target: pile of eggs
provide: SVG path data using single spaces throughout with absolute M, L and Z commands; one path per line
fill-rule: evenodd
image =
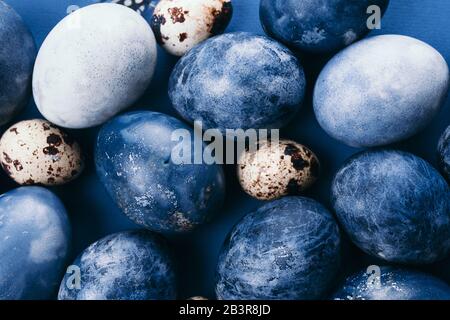
M 0 127 L 0 164 L 7 176 L 21 186 L 0 195 L 0 299 L 121 300 L 178 299 L 176 258 L 164 234 L 187 234 L 215 219 L 225 205 L 225 174 L 221 164 L 174 163 L 171 152 L 181 143 L 173 140 L 172 133 L 179 130 L 194 135 L 191 124 L 201 120 L 204 129 L 280 129 L 300 116 L 308 85 L 300 52 L 311 55 L 334 54 L 314 82 L 313 111 L 322 129 L 340 143 L 359 148 L 383 147 L 412 137 L 428 126 L 442 108 L 449 86 L 449 71 L 446 61 L 436 49 L 417 39 L 400 35 L 380 35 L 361 40 L 367 33 L 367 7 L 376 4 L 384 14 L 390 1 L 386 0 L 357 1 L 347 0 L 300 1 L 260 0 L 260 19 L 267 36 L 244 32 L 224 33 L 233 16 L 233 0 L 159 0 L 149 18 L 145 16 L 155 3 L 147 0 L 105 1 L 78 9 L 60 21 L 48 35 L 38 51 L 21 17 L 8 5 L 0 0 Z M 248 214 L 232 228 L 218 256 L 215 287 L 216 299 L 450 299 L 450 286 L 443 280 L 413 268 L 445 260 L 450 252 L 450 126 L 437 143 L 440 172 L 426 161 L 411 153 L 387 148 L 366 149 L 352 156 L 335 172 L 331 184 L 329 208 L 304 194 L 315 196 L 312 187 L 328 169 L 313 150 L 293 139 L 265 140 L 239 154 L 235 174 L 245 194 L 267 203 Z M 111 234 L 91 244 L 71 263 L 70 258 L 71 227 L 66 209 L 60 199 L 46 187 L 64 186 L 79 177 L 89 160 L 95 162 L 96 174 L 117 207 L 142 229 Z M 158 45 L 169 54 L 180 57 L 168 80 L 168 96 L 180 119 L 151 110 L 121 113 L 142 98 L 153 79 L 158 62 Z M 380 262 L 378 284 L 372 284 L 366 269 L 342 280 L 343 247 L 347 238 L 364 253 Z M 70 131 L 100 126 L 93 153 L 83 150 Z M 26 106 L 31 94 L 43 118 L 11 122 Z M 192 150 L 194 141 L 182 140 L 184 150 Z

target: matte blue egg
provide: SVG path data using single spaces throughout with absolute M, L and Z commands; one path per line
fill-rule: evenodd
M 90 245 L 71 265 L 72 269 L 77 271 L 67 273 L 61 283 L 58 300 L 167 300 L 176 298 L 176 290 L 174 266 L 169 248 L 164 238 L 149 231 L 142 230 L 117 233 L 106 237 Z M 80 276 L 78 288 L 77 281 L 73 276 Z
M 450 180 L 450 126 L 449 126 L 440 138 L 438 146 L 438 157 L 439 163 L 441 170 L 446 177 L 446 178 Z
M 321 73 L 316 83 L 313 100 L 315 114 L 320 125 L 330 136 L 348 145 L 356 147 L 371 147 L 385 145 L 407 139 L 424 129 L 441 109 L 449 87 L 449 70 L 446 62 L 440 53 L 426 43 L 410 37 L 395 35 L 382 35 L 363 40 L 343 50 L 330 60 Z
M 282 42 L 299 50 L 314 53 L 326 53 L 336 51 L 349 45 L 364 36 L 371 31 L 366 23 L 371 20 L 372 10 L 367 13 L 369 7 L 375 5 L 380 9 L 380 15 L 384 14 L 389 4 L 389 0 L 306 0 L 261 0 L 260 7 L 260 18 L 264 29 L 268 35 Z
M 201 120 L 205 129 L 217 128 L 221 129 L 278 128 L 287 124 L 301 106 L 304 95 L 306 82 L 303 69 L 298 59 L 286 48 L 280 44 L 266 37 L 254 35 L 250 33 L 238 32 L 217 36 L 206 41 L 195 47 L 182 57 L 175 67 L 171 75 L 169 83 L 169 95 L 173 105 L 183 118 L 190 122 Z
M 47 299 L 55 299 L 60 280 L 63 275 L 70 242 L 71 230 L 64 206 L 58 198 L 51 192 L 41 187 L 22 187 L 0 195 L 0 300 Z
M 385 266 L 380 268 L 381 273 L 374 278 L 374 274 L 367 273 L 363 271 L 348 278 L 339 290 L 332 296 L 336 300 L 450 300 L 450 287 L 443 281 L 428 274 L 411 270 L 394 267 Z
M 192 129 L 175 118 L 159 113 L 147 111 L 130 113 L 117 117 L 103 127 L 99 133 L 95 155 L 98 176 L 113 199 L 126 215 L 138 224 L 156 231 L 176 232 L 189 231 L 199 225 L 209 221 L 218 210 L 223 202 L 225 189 L 224 176 L 221 166 L 217 165 L 198 164 L 188 163 L 178 164 L 172 160 L 172 153 L 178 144 L 184 146 L 186 150 L 192 150 L 192 139 L 172 140 L 172 134 L 175 130 L 182 129 L 193 137 L 194 133 Z
M 288 197 L 268 203 L 256 211 L 247 215 L 234 227 L 225 243 L 220 256 L 218 265 L 216 290 L 217 298 L 230 300 L 251 299 L 273 299 L 277 300 L 290 299 L 318 299 L 324 297 L 333 281 L 339 267 L 340 257 L 340 238 L 338 226 L 331 213 L 320 204 L 311 199 L 300 197 Z
M 31 78 L 36 52 L 35 44 L 31 34 L 18 14 L 12 8 L 2 1 L 0 1 L 0 103 L 0 126 L 10 121 L 27 103 L 31 95 Z
M 450 251 L 450 188 L 440 174 L 429 164 L 424 160 L 406 152 L 387 150 L 380 150 L 361 153 L 349 159 L 337 173 L 332 184 L 332 201 L 338 218 L 342 226 L 356 245 L 367 253 L 390 262 L 416 264 L 430 263 L 444 258 Z

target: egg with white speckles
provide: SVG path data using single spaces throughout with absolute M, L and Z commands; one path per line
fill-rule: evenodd
M 95 159 L 98 176 L 112 198 L 127 216 L 139 225 L 158 232 L 188 232 L 205 223 L 209 222 L 218 211 L 223 203 L 225 191 L 225 184 L 223 171 L 220 165 L 194 162 L 193 142 L 194 130 L 177 119 L 161 113 L 145 111 L 127 113 L 115 118 L 103 126 L 98 135 L 95 153 Z M 178 154 L 185 154 L 187 158 L 178 158 Z
M 0 0 L 0 80 L 1 84 L 0 89 L 0 126 L 10 121 L 27 103 L 31 94 L 31 81 L 33 66 L 36 54 L 36 48 L 31 34 L 18 14 L 9 6 Z
M 0 300 L 49 299 L 55 299 L 59 283 L 63 275 L 70 247 L 71 229 L 65 208 L 59 199 L 51 192 L 41 187 L 20 187 L 0 196 Z
M 231 0 L 161 0 L 155 8 L 152 19 L 151 24 L 157 40 L 160 45 L 171 54 L 181 56 L 196 45 L 210 37 L 221 33 L 226 29 L 231 19 L 233 10 Z
M 81 278 L 79 287 L 74 286 L 74 282 L 71 278 L 72 273 L 67 273 L 61 283 L 58 296 L 58 300 L 171 300 L 176 299 L 176 285 L 175 266 L 170 249 L 165 239 L 158 235 L 149 231 L 140 230 L 116 233 L 99 240 L 88 247 L 72 264 L 79 268 Z
M 293 141 L 285 140 L 280 140 L 278 143 L 266 141 L 259 143 L 257 150 L 248 150 L 242 153 L 239 159 L 238 172 L 238 177 L 241 185 L 245 192 L 254 197 L 261 200 L 270 200 L 282 197 L 282 196 L 299 194 L 308 188 L 318 179 L 320 167 L 318 159 L 314 153 L 304 146 Z
M 342 51 L 332 58 L 321 72 L 315 85 L 313 101 L 316 118 L 323 129 L 332 137 L 350 146 L 357 147 L 372 147 L 385 145 L 400 141 L 411 137 L 425 128 L 441 109 L 449 87 L 449 69 L 443 56 L 431 46 L 417 39 L 400 35 L 382 35 L 369 38 L 358 42 Z
M 282 42 L 299 50 L 311 53 L 327 53 L 335 51 L 349 45 L 367 34 L 373 29 L 381 24 L 380 19 L 388 7 L 389 0 L 272 0 L 260 0 L 260 18 L 266 33 Z
M 61 21 L 50 33 L 45 40 L 37 56 L 33 77 L 33 93 L 37 107 L 47 120 L 62 127 L 71 128 L 86 128 L 102 124 L 119 112 L 131 106 L 145 91 L 152 79 L 157 59 L 157 50 L 155 37 L 147 21 L 137 13 L 123 5 L 107 3 L 90 5 L 75 11 Z
M 5 132 L 0 140 L 0 162 L 2 167 L 7 174 L 18 183 L 22 185 L 38 184 L 50 186 L 55 185 L 61 185 L 71 181 L 79 176 L 84 167 L 84 161 L 79 144 L 59 128 L 47 121 L 39 119 L 28 120 L 17 123 L 12 126 Z
M 440 168 L 445 177 L 449 180 L 450 180 L 450 126 L 449 126 L 442 135 L 439 141 L 438 148 L 438 159 Z

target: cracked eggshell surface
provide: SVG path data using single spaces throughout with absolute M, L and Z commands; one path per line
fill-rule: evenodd
M 79 267 L 81 277 L 80 281 L 81 289 L 70 289 L 67 285 L 72 275 L 67 273 L 61 283 L 57 300 L 176 300 L 176 285 L 175 266 L 169 246 L 164 238 L 154 233 L 144 230 L 115 233 L 103 238 L 89 246 L 72 264 Z
M 115 118 L 103 126 L 98 136 L 95 154 L 97 173 L 101 181 L 112 198 L 121 210 L 134 222 L 149 229 L 160 232 L 187 232 L 211 220 L 223 203 L 225 191 L 224 173 L 220 165 L 208 165 L 203 162 L 199 164 L 193 162 L 193 129 L 175 118 L 156 112 L 142 111 L 124 114 Z M 188 159 L 178 158 L 179 153 L 188 154 Z M 178 141 L 177 131 L 183 133 L 183 140 Z
M 320 167 L 319 160 L 313 152 L 304 146 L 293 141 L 285 140 L 280 140 L 280 143 L 271 143 L 267 141 L 263 142 L 258 145 L 258 150 L 250 150 L 243 153 L 239 159 L 238 172 L 238 177 L 241 185 L 245 192 L 258 199 L 263 200 L 270 200 L 289 195 L 295 195 L 300 193 L 312 185 L 318 179 Z
M 50 33 L 45 40 L 38 54 L 33 74 L 33 93 L 37 107 L 45 118 L 61 127 L 72 128 L 85 128 L 102 124 L 116 114 L 130 106 L 143 94 L 150 83 L 154 72 L 157 58 L 156 42 L 149 24 L 137 13 L 123 5 L 107 3 L 101 3 L 88 6 L 77 10 L 62 20 Z
M 36 49 L 34 41 L 31 34 L 18 14 L 12 8 L 2 1 L 0 1 L 0 97 L 0 126 L 4 125 L 12 119 L 25 106 L 29 99 L 31 94 L 31 81 L 33 66 L 36 54 Z
M 65 208 L 59 199 L 53 193 L 42 187 L 20 187 L 0 196 L 0 300 L 55 299 L 60 280 L 63 276 L 69 252 L 71 233 L 71 229 Z
M 47 121 L 40 119 L 21 121 L 10 127 L 3 135 L 0 141 L 0 161 L 3 168 L 8 175 L 18 183 L 22 185 L 36 184 L 49 185 L 60 185 L 68 182 L 76 178 L 80 174 L 84 167 L 84 163 L 80 147 L 77 142 L 60 129 Z
M 386 145 L 409 138 L 426 127 L 441 109 L 449 87 L 449 71 L 446 61 L 438 51 L 424 42 L 410 37 L 398 35 L 381 35 L 362 40 L 340 52 L 330 60 L 320 74 L 315 86 L 313 101 L 316 118 L 323 129 L 332 137 L 350 146 L 357 147 L 372 147 Z
M 160 45 L 171 54 L 181 56 L 196 45 L 210 37 L 221 33 L 226 29 L 231 19 L 233 10 L 231 0 L 161 0 L 155 8 L 152 19 L 151 24 L 157 40 Z
M 367 23 L 373 13 L 372 9 L 368 14 L 368 7 L 377 6 L 381 15 L 385 13 L 390 0 L 273 0 L 261 0 L 260 7 L 260 18 L 264 29 L 268 35 L 296 49 L 312 53 L 328 53 L 344 48 L 370 32 Z

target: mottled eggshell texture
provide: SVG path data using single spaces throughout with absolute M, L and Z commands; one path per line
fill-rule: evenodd
M 36 48 L 31 34 L 20 17 L 12 8 L 2 1 L 0 1 L 0 97 L 0 127 L 8 122 L 25 106 L 29 99 L 31 94 L 31 81 L 33 66 L 36 54 Z
M 302 197 L 286 197 L 268 203 L 243 218 L 233 229 L 225 242 L 220 255 L 217 270 L 216 296 L 219 300 L 284 300 L 322 299 L 330 288 L 338 271 L 340 263 L 340 236 L 338 226 L 331 213 L 319 203 L 311 199 Z
M 391 150 L 374 150 L 358 154 L 350 158 L 337 173 L 332 184 L 331 200 L 337 216 L 343 228 L 354 243 L 366 253 L 393 263 L 412 264 L 425 264 L 444 259 L 450 253 L 450 188 L 442 176 L 425 160 L 406 152 Z
M 33 299 L 55 299 L 59 283 L 64 273 L 70 246 L 71 229 L 65 208 L 59 199 L 53 193 L 42 187 L 20 187 L 0 196 L 0 300 Z
M 299 50 L 311 53 L 329 53 L 340 49 L 351 44 L 371 31 L 368 26 L 376 26 L 372 20 L 372 16 L 375 12 L 379 14 L 378 19 L 385 12 L 390 0 L 261 0 L 260 7 L 260 18 L 265 31 L 271 36 L 286 44 Z
M 442 107 L 449 85 L 449 70 L 446 62 L 440 53 L 426 43 L 410 37 L 397 35 L 382 35 L 363 40 L 347 48 L 331 59 L 322 71 L 317 81 L 314 92 L 314 110 L 319 124 L 332 137 L 353 147 L 371 147 L 385 145 L 409 138 L 426 127 Z
M 33 75 L 33 93 L 37 107 L 46 119 L 62 127 L 71 128 L 86 128 L 101 124 L 122 110 L 130 106 L 144 93 L 152 78 L 157 60 L 156 42 L 152 31 L 145 19 L 131 9 L 119 4 L 101 3 L 81 8 L 62 20 L 50 33 L 45 40 L 38 54 Z
M 196 120 L 202 121 L 204 129 L 219 128 L 223 133 L 226 129 L 273 128 L 280 128 L 289 122 L 300 108 L 304 97 L 306 82 L 304 71 L 300 62 L 292 52 L 282 45 L 266 37 L 244 32 L 235 32 L 217 36 L 205 41 L 191 50 L 181 58 L 173 70 L 169 83 L 169 96 L 174 107 L 187 121 L 192 122 Z
M 278 143 L 262 142 L 258 145 L 258 150 L 247 151 L 242 154 L 239 160 L 238 173 L 238 177 L 241 185 L 245 192 L 258 199 L 263 200 L 269 200 L 278 198 L 287 195 L 295 195 L 300 193 L 312 185 L 318 179 L 320 166 L 318 159 L 313 152 L 304 146 L 293 141 L 286 140 L 282 140 Z
M 0 161 L 3 168 L 8 175 L 18 183 L 22 185 L 39 184 L 51 186 L 64 184 L 76 178 L 80 174 L 84 167 L 84 163 L 80 147 L 77 142 L 59 128 L 45 120 L 37 119 L 19 122 L 8 129 L 3 135 L 0 141 Z
M 124 232 L 110 235 L 90 245 L 72 264 L 80 268 L 80 288 L 71 287 L 72 282 L 70 278 L 71 274 L 67 274 L 61 283 L 58 296 L 58 300 L 172 300 L 176 298 L 175 265 L 169 248 L 164 238 L 149 231 L 140 230 Z
M 449 126 L 442 135 L 439 141 L 438 148 L 438 159 L 440 168 L 442 172 L 449 181 L 450 179 L 450 126 Z
M 395 267 L 384 266 L 380 268 L 379 283 L 373 283 L 372 279 L 373 275 L 364 270 L 348 278 L 337 292 L 333 296 L 334 300 L 450 300 L 450 287 L 443 281 L 430 275 L 417 271 Z
M 220 34 L 224 31 L 231 19 L 232 15 L 232 7 L 231 0 L 161 0 L 156 7 L 154 11 L 151 24 L 158 43 L 170 53 L 177 56 L 181 56 L 197 44 L 214 35 Z

